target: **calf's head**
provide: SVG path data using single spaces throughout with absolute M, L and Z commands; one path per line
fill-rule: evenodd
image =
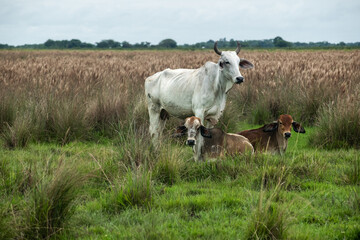
M 294 131 L 297 132 L 301 133 L 305 133 L 305 129 L 298 123 L 294 121 L 290 115 L 280 115 L 279 119 L 276 121 L 270 124 L 265 125 L 264 129 L 262 130 L 265 132 L 272 132 L 276 131 L 282 136 L 286 139 L 290 138 L 291 136 L 291 127 L 293 127 Z
M 196 145 L 195 144 L 199 134 L 200 134 L 204 137 L 206 137 L 211 138 L 211 134 L 209 130 L 202 125 L 200 118 L 193 116 L 194 117 L 189 117 L 185 119 L 185 121 L 184 125 L 178 127 L 177 130 L 177 134 L 184 135 L 188 134 L 187 135 L 187 145 L 192 146 Z
M 243 69 L 248 69 L 253 68 L 253 64 L 247 60 L 245 59 L 239 59 L 238 55 L 240 51 L 240 45 L 238 41 L 237 44 L 237 49 L 234 51 L 219 51 L 217 47 L 217 42 L 215 42 L 214 46 L 214 50 L 220 57 L 218 64 L 220 68 L 226 79 L 231 79 L 233 83 L 239 84 L 245 81 L 244 80 L 244 79 L 240 72 L 239 67 Z

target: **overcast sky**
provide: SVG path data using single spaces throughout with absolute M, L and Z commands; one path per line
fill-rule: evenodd
M 156 44 L 166 38 L 172 38 L 179 44 L 192 43 L 223 38 L 239 40 L 255 40 L 268 39 L 280 36 L 289 41 L 313 42 L 320 41 L 328 41 L 332 43 L 345 42 L 360 42 L 360 0 L 328 0 L 324 1 L 310 0 L 221 0 L 180 0 L 176 1 L 166 0 L 99 0 L 0 0 L 0 43 L 14 45 L 21 45 L 27 43 L 44 43 L 47 39 L 60 40 L 78 39 L 84 42 L 95 43 L 105 39 L 111 39 L 121 42 L 126 40 L 131 43 L 146 41 Z

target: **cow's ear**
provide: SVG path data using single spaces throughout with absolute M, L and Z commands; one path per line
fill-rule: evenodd
M 293 121 L 292 125 L 295 132 L 304 133 L 305 133 L 305 129 L 302 127 L 300 123 L 294 122 Z
M 183 124 L 182 126 L 178 126 L 176 131 L 174 135 L 174 137 L 179 137 L 185 135 L 187 131 L 187 129 Z
M 278 123 L 276 122 L 275 122 L 268 124 L 264 125 L 263 131 L 266 132 L 271 132 L 276 131 L 278 127 Z
M 252 63 L 245 59 L 240 59 L 240 63 L 239 64 L 240 68 L 245 69 L 250 69 L 254 67 Z
M 219 65 L 222 70 L 224 66 L 224 62 L 223 61 L 219 61 Z
M 210 138 L 212 137 L 210 130 L 211 129 L 205 128 L 202 124 L 200 127 L 200 132 L 203 137 Z

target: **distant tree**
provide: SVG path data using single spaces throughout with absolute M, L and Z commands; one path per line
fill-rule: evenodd
M 55 41 L 50 39 L 48 39 L 44 44 L 45 47 L 50 48 L 54 47 L 55 45 Z
M 161 41 L 158 45 L 159 47 L 170 48 L 176 48 L 177 46 L 176 40 L 175 42 L 173 39 L 165 39 Z
M 234 39 L 230 39 L 229 43 L 229 47 L 233 47 L 231 48 L 236 47 L 237 47 L 237 43 Z
M 0 44 L 0 49 L 3 49 L 12 48 L 12 46 L 10 46 L 7 44 Z
M 80 48 L 81 46 L 81 41 L 77 39 L 73 39 L 69 41 L 68 40 L 67 47 L 68 48 Z
M 292 45 L 291 43 L 284 40 L 281 37 L 277 36 L 279 37 L 275 37 L 273 41 L 274 42 L 274 46 L 277 47 L 281 47 L 279 48 L 286 47 L 291 47 Z
M 125 41 L 124 41 L 121 43 L 123 49 L 124 48 L 131 48 L 132 46 L 129 42 Z
M 120 43 L 115 41 L 111 39 L 107 40 L 103 40 L 101 41 L 102 42 L 96 43 L 96 47 L 99 48 L 116 48 L 120 47 L 121 44 Z
M 90 43 L 88 43 L 82 42 L 81 44 L 81 48 L 94 48 L 94 45 Z

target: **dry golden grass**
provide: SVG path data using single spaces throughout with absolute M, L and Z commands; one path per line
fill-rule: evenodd
M 84 137 L 90 129 L 105 131 L 110 125 L 135 118 L 145 124 L 147 120 L 146 107 L 143 96 L 144 79 L 157 72 L 167 68 L 198 68 L 208 61 L 217 62 L 218 56 L 212 51 L 40 51 L 14 51 L 0 51 L 0 117 L 2 129 L 5 120 L 11 127 L 18 116 L 33 112 L 34 116 L 29 120 L 38 132 L 32 134 L 37 139 L 55 139 L 61 143 Z M 230 92 L 224 119 L 232 122 L 246 119 L 255 123 L 261 123 L 274 118 L 281 113 L 290 113 L 298 120 L 311 124 L 316 123 L 318 110 L 325 104 L 341 99 L 344 104 L 359 101 L 360 83 L 360 50 L 348 51 L 252 51 L 242 50 L 240 56 L 252 62 L 256 67 L 251 70 L 241 70 L 246 81 L 241 85 L 236 85 Z M 80 127 L 72 133 L 77 124 L 71 121 L 79 122 Z M 61 121 L 62 116 L 66 116 L 66 120 Z M 64 124 L 59 127 L 59 122 Z

